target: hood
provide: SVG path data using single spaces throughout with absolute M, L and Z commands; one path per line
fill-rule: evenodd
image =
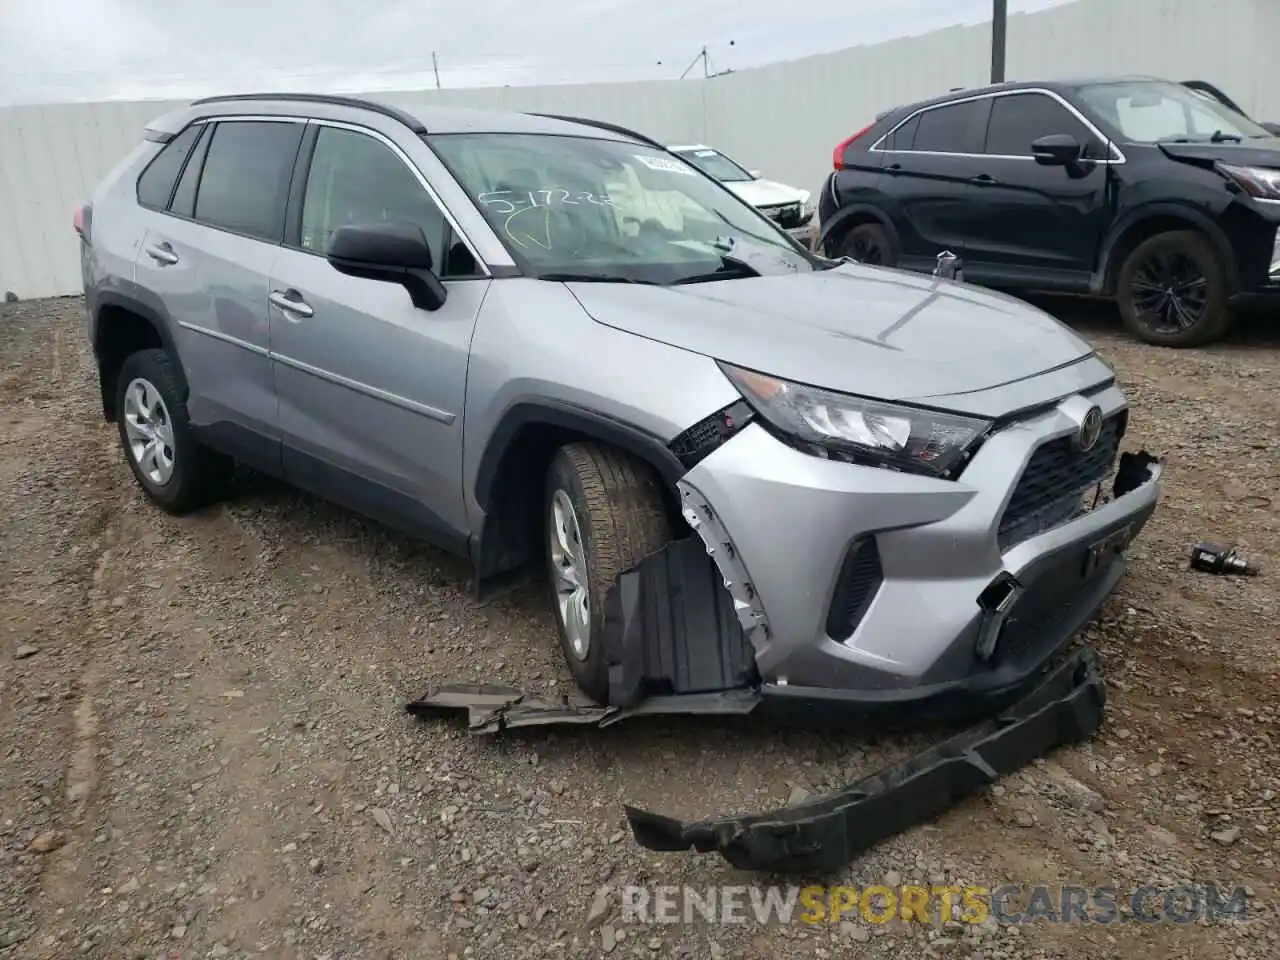
M 1248 140 L 1238 143 L 1227 142 L 1221 143 L 1158 143 L 1162 152 L 1173 158 L 1206 166 L 1219 162 L 1243 166 L 1270 168 L 1280 168 L 1280 137 Z
M 991 389 L 1040 374 L 1092 354 L 1090 345 L 1048 314 L 1013 298 L 971 286 L 893 270 L 856 265 L 843 265 L 829 270 L 666 287 L 619 284 L 567 284 L 590 316 L 604 325 L 789 380 L 878 399 L 914 401 Z
M 725 182 L 723 185 L 739 196 L 742 200 L 756 207 L 799 202 L 803 204 L 809 200 L 810 192 L 769 180 L 758 179 L 750 181 Z

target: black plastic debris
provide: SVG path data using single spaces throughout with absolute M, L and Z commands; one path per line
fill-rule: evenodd
M 1088 739 L 1101 724 L 1106 692 L 1092 649 L 1084 648 L 1052 671 L 1040 684 L 1003 712 L 904 761 L 865 778 L 836 793 L 766 813 L 688 823 L 628 806 L 625 810 L 637 843 L 651 850 L 671 852 L 719 852 L 733 867 L 749 870 L 816 875 L 835 872 L 880 841 L 938 815 L 962 798 L 1059 746 Z
M 556 725 L 594 725 L 605 727 L 632 717 L 662 715 L 744 715 L 753 711 L 761 702 L 761 695 L 754 688 L 647 698 L 628 708 L 598 706 L 591 703 L 574 703 L 565 698 L 555 701 L 533 699 L 516 689 L 486 685 L 454 684 L 444 686 L 406 705 L 406 711 L 423 719 L 465 713 L 470 731 L 477 734 L 491 735 L 515 728 Z

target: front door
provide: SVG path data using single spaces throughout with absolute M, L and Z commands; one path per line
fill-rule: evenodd
M 1004 276 L 1024 285 L 1086 289 L 1108 221 L 1108 175 L 1108 145 L 1057 100 L 1044 93 L 1030 92 L 994 96 L 980 171 L 985 181 L 980 190 L 983 213 L 970 224 L 965 268 L 969 279 L 997 283 Z M 1085 160 L 1066 166 L 1041 166 L 1032 158 L 1031 144 L 1039 138 L 1056 134 L 1070 134 L 1085 150 Z
M 272 356 L 284 449 L 284 469 L 288 480 L 406 531 L 461 550 L 467 529 L 462 486 L 462 424 L 469 350 L 474 326 L 488 283 L 469 256 L 462 255 L 451 228 L 406 156 L 379 133 L 317 123 L 296 235 L 288 238 L 275 262 L 269 287 Z M 445 304 L 433 313 L 415 308 L 403 286 L 357 278 L 338 273 L 323 256 L 331 234 L 342 225 L 385 220 L 411 223 L 424 231 L 448 294 Z

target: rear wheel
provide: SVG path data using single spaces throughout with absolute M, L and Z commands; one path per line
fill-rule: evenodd
M 837 254 L 870 265 L 895 266 L 898 258 L 888 231 L 879 223 L 862 223 L 855 226 L 842 236 L 837 245 Z
M 1172 347 L 1192 347 L 1216 341 L 1229 330 L 1233 318 L 1228 304 L 1225 272 L 1217 254 L 1207 239 L 1196 231 L 1162 232 L 1137 246 L 1122 264 L 1118 278 L 1116 296 L 1124 324 L 1134 335 L 1148 343 Z
M 616 577 L 668 543 L 672 534 L 658 481 L 648 466 L 610 448 L 588 443 L 570 443 L 556 452 L 548 472 L 546 507 L 547 560 L 553 609 L 564 656 L 579 688 L 597 703 L 607 703 L 609 690 L 607 664 L 603 649 L 604 599 Z
M 211 503 L 222 493 L 233 471 L 233 461 L 200 445 L 191 429 L 186 408 L 186 386 L 180 367 L 164 349 L 145 349 L 127 357 L 119 372 L 115 410 L 121 443 L 137 482 L 149 499 L 170 513 L 182 514 Z

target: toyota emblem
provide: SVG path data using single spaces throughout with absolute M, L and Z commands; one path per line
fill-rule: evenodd
M 1081 421 L 1076 440 L 1077 448 L 1083 452 L 1088 452 L 1097 444 L 1102 430 L 1103 420 L 1102 413 L 1099 407 L 1095 405 L 1087 411 Z

